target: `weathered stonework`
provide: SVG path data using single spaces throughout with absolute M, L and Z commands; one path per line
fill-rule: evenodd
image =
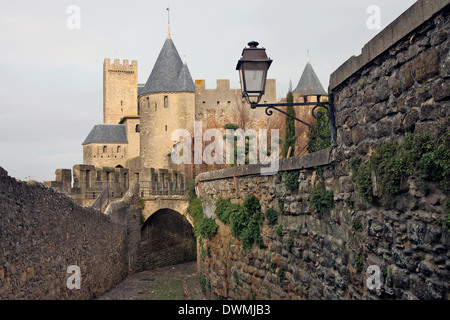
M 20 182 L 8 176 L 6 171 L 0 168 L 0 299 L 91 299 L 104 293 L 124 279 L 128 272 L 127 249 L 125 244 L 126 228 L 114 222 L 99 211 L 89 208 L 83 208 L 75 204 L 70 197 L 38 183 Z M 81 274 L 80 289 L 68 289 L 67 280 L 74 272 L 67 273 L 67 268 L 72 265 L 79 266 Z
M 303 157 L 294 158 L 290 167 L 282 159 L 279 170 L 299 170 L 298 187 L 293 191 L 287 189 L 280 175 L 260 176 L 256 167 L 248 166 L 203 173 L 198 176 L 198 195 L 202 200 L 204 215 L 215 219 L 219 226 L 218 233 L 199 247 L 199 258 L 206 247 L 211 253 L 198 259 L 199 271 L 211 288 L 207 293 L 210 298 L 245 299 L 449 299 L 450 280 L 450 235 L 436 221 L 445 217 L 447 196 L 437 186 L 431 185 L 428 194 L 424 193 L 413 176 L 403 182 L 393 207 L 370 205 L 357 194 L 349 161 L 355 155 L 366 159 L 377 145 L 389 141 L 401 141 L 406 133 L 432 132 L 449 117 L 448 67 L 450 45 L 448 36 L 450 28 L 448 2 L 419 1 L 388 28 L 389 32 L 383 32 L 366 45 L 361 56 L 352 58 L 330 77 L 330 90 L 335 96 L 337 143 L 326 163 L 319 161 L 301 165 Z M 260 228 L 264 246 L 255 245 L 249 250 L 244 250 L 241 241 L 231 236 L 230 227 L 220 222 L 214 214 L 216 201 L 220 198 L 229 199 L 234 203 L 241 203 L 247 194 L 253 194 L 260 201 L 263 213 L 274 207 L 279 221 L 272 227 L 266 218 Z M 318 214 L 312 205 L 311 190 L 320 185 L 333 193 L 333 206 Z M 367 285 L 369 266 L 378 266 L 380 271 L 380 289 L 370 289 Z

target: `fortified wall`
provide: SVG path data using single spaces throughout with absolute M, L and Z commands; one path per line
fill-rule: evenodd
M 45 185 L 70 195 L 77 204 L 83 206 L 92 206 L 107 187 L 106 198 L 106 202 L 117 200 L 123 197 L 131 185 L 135 181 L 139 181 L 140 189 L 140 196 L 143 198 L 156 195 L 184 195 L 185 185 L 185 179 L 183 174 L 176 170 L 132 167 L 128 168 L 118 167 L 96 167 L 92 165 L 82 165 L 80 164 L 73 167 L 73 172 L 69 169 L 58 169 L 54 172 L 56 176 L 55 181 L 48 181 L 44 182 Z M 107 207 L 103 205 L 103 210 Z
M 114 222 L 104 214 L 91 208 L 84 208 L 76 205 L 70 197 L 38 183 L 21 182 L 8 176 L 6 171 L 0 167 L 0 299 L 91 299 L 103 294 L 125 278 L 128 270 L 126 239 L 126 227 Z M 74 275 L 74 271 L 67 272 L 69 266 L 78 266 L 80 271 L 80 289 L 67 287 L 67 280 Z
M 449 299 L 450 280 L 450 240 L 448 225 L 448 156 L 439 152 L 448 151 L 449 135 L 448 128 L 450 88 L 450 36 L 449 1 L 424 1 L 420 0 L 365 45 L 360 56 L 352 57 L 331 75 L 329 92 L 334 94 L 338 146 L 301 157 L 280 160 L 280 172 L 272 176 L 261 176 L 258 164 L 201 173 L 197 179 L 197 196 L 201 198 L 204 216 L 214 219 L 219 226 L 216 234 L 202 240 L 198 249 L 199 272 L 208 296 L 217 299 Z M 218 211 L 220 199 L 227 199 L 243 208 L 248 197 L 256 197 L 261 207 L 260 213 L 254 204 L 244 210 L 253 210 L 252 229 L 241 230 L 243 217 L 233 212 L 226 220 Z M 407 168 L 414 168 L 415 172 L 407 172 Z
M 263 109 L 252 110 L 250 115 L 247 103 L 242 98 L 242 94 L 241 89 L 230 89 L 230 79 L 217 79 L 215 89 L 206 89 L 206 84 L 205 80 L 195 80 L 195 121 L 202 121 L 203 128 L 222 128 L 224 124 L 231 123 L 238 124 L 242 129 L 245 125 L 248 128 L 257 128 L 267 124 L 267 116 Z M 261 103 L 272 103 L 276 102 L 276 83 L 275 79 L 267 79 L 265 94 L 261 98 Z
M 0 299 L 34 299 L 38 300 L 45 299 L 95 299 L 111 289 L 126 277 L 128 273 L 141 271 L 196 260 L 196 239 L 193 234 L 191 222 L 185 215 L 187 205 L 180 196 L 159 196 L 156 202 L 151 197 L 141 198 L 142 189 L 137 181 L 132 182 L 124 196 L 110 204 L 103 213 L 92 208 L 81 207 L 68 195 L 38 183 L 22 182 L 8 176 L 7 172 L 0 167 Z M 80 275 L 79 289 L 67 286 L 68 281 L 74 284 L 74 272 L 69 266 L 79 267 Z M 59 172 L 62 178 L 70 179 L 70 170 Z

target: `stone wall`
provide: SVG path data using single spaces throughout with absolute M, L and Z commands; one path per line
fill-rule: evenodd
M 367 45 L 361 57 L 353 57 L 331 76 L 330 89 L 335 97 L 337 136 L 338 147 L 306 156 L 280 160 L 280 174 L 272 176 L 259 176 L 257 165 L 252 165 L 199 174 L 197 193 L 201 198 L 205 216 L 214 218 L 219 227 L 216 235 L 203 241 L 199 249 L 199 273 L 206 284 L 208 296 L 212 298 L 255 299 L 449 299 L 450 279 L 449 231 L 437 222 L 448 217 L 448 195 L 436 184 L 428 183 L 426 192 L 420 185 L 414 174 L 402 180 L 394 202 L 389 205 L 366 202 L 357 190 L 356 179 L 350 167 L 350 159 L 355 156 L 366 162 L 378 145 L 403 139 L 407 133 L 435 132 L 449 116 L 449 18 L 448 1 L 418 1 Z M 272 207 L 276 212 L 277 222 L 271 225 L 266 217 L 259 227 L 263 245 L 244 250 L 242 242 L 231 235 L 230 226 L 219 221 L 215 214 L 217 200 L 224 198 L 240 205 L 248 194 L 253 194 L 260 202 L 264 214 Z M 368 266 L 377 266 L 380 289 L 368 288 L 367 279 L 375 279 L 367 272 Z M 290 190 L 285 182 L 294 171 L 298 176 L 298 186 Z M 376 191 L 377 177 L 372 173 L 368 181 Z
M 247 104 L 242 98 L 242 94 L 241 89 L 230 89 L 230 79 L 220 79 L 216 81 L 216 89 L 206 89 L 206 84 L 205 80 L 195 80 L 195 121 L 202 121 L 202 125 L 204 129 L 213 128 L 222 128 L 225 124 L 230 123 L 239 124 L 242 129 L 246 125 L 245 129 L 251 128 L 256 129 L 263 125 L 267 126 L 267 117 L 263 108 L 249 111 Z M 272 103 L 276 102 L 276 83 L 275 79 L 267 79 L 265 94 L 261 98 L 261 103 Z
M 91 299 L 102 294 L 124 279 L 128 272 L 127 255 L 125 243 L 126 228 L 116 223 L 98 211 L 77 206 L 70 197 L 38 183 L 20 182 L 8 176 L 6 171 L 0 168 L 0 299 Z M 67 273 L 67 268 L 72 265 L 80 267 L 81 277 L 80 289 L 67 289 L 67 279 L 75 273 Z

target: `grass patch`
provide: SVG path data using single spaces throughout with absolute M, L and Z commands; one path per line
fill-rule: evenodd
M 157 280 L 153 282 L 146 284 L 142 286 L 142 294 L 144 294 L 146 300 L 183 300 L 185 299 L 183 291 L 183 285 L 182 280 L 172 279 L 167 279 L 163 280 Z

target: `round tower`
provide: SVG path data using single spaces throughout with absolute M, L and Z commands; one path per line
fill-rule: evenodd
M 149 77 L 144 87 L 138 97 L 140 119 L 140 151 L 141 165 L 145 168 L 172 168 L 170 154 L 173 148 L 174 141 L 171 141 L 172 131 L 182 128 L 190 130 L 193 128 L 195 116 L 195 86 L 187 66 L 181 59 L 173 42 L 169 34 L 166 40 Z

